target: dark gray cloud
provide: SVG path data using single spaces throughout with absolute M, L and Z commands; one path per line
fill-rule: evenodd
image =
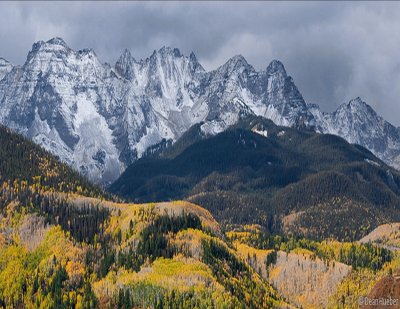
M 236 54 L 241 54 L 258 70 L 264 69 L 272 59 L 280 59 L 285 65 L 288 72 L 294 79 L 307 102 L 318 103 L 323 110 L 332 111 L 339 104 L 359 96 L 372 106 L 388 120 L 400 126 L 400 69 L 400 59 L 398 51 L 400 47 L 400 3 L 289 2 L 192 2 L 188 3 L 172 2 L 19 2 L 0 3 L 0 55 L 16 64 L 24 62 L 33 42 L 57 36 L 62 36 L 73 49 L 92 47 L 103 61 L 114 63 L 125 47 L 138 59 L 148 57 L 153 50 L 165 46 L 179 47 L 183 53 L 188 54 L 193 50 L 206 70 L 214 69 Z

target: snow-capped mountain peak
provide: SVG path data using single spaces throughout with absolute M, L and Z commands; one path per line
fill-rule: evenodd
M 76 52 L 70 49 L 62 39 L 56 38 L 45 42 L 35 43 L 29 55 L 29 59 L 22 69 L 24 78 L 19 83 L 11 85 L 4 83 L 3 87 L 5 95 L 0 99 L 5 108 L 0 114 L 2 122 L 17 129 L 57 154 L 76 168 L 93 179 L 104 182 L 110 181 L 127 165 L 142 155 L 148 147 L 166 139 L 175 140 L 193 124 L 204 121 L 203 130 L 211 134 L 222 131 L 246 114 L 259 114 L 273 119 L 281 124 L 297 123 L 299 117 L 282 106 L 291 105 L 295 110 L 302 109 L 303 101 L 291 79 L 282 76 L 266 76 L 265 72 L 256 72 L 241 54 L 233 57 L 215 71 L 205 72 L 192 52 L 189 57 L 185 56 L 176 48 L 162 47 L 145 60 L 138 62 L 125 50 L 115 65 L 115 71 L 118 75 L 114 76 L 108 67 L 100 63 L 94 53 Z M 110 137 L 98 141 L 84 134 L 90 131 L 95 119 L 104 125 L 100 133 Z M 7 95 L 12 87 L 20 94 L 17 98 Z M 116 169 L 110 162 L 116 156 L 119 165 Z M 29 90 L 23 95 L 22 84 L 29 84 Z M 268 90 L 268 83 L 273 83 L 272 91 Z M 280 65 L 269 65 L 280 70 Z M 80 130 L 85 126 L 89 126 L 85 132 Z M 113 175 L 110 167 L 117 171 Z
M 62 46 L 66 48 L 69 48 L 64 40 L 60 37 L 55 37 L 51 39 L 46 42 L 47 44 L 56 45 Z
M 179 49 L 178 48 L 174 48 L 166 46 L 162 46 L 164 47 L 160 48 L 156 54 L 164 56 L 167 55 L 171 55 L 177 58 L 183 57 Z
M 308 111 L 307 106 L 302 96 L 291 77 L 287 75 L 284 65 L 278 60 L 274 60 L 267 66 L 266 73 L 267 82 L 266 97 L 269 106 L 264 115 L 278 124 L 288 126 L 293 126 L 314 125 L 314 116 Z
M 266 71 L 268 75 L 273 75 L 278 74 L 285 78 L 287 77 L 287 74 L 284 66 L 281 61 L 277 60 L 272 60 L 268 66 L 267 67 Z
M 238 54 L 229 59 L 227 63 L 232 63 L 236 66 L 249 66 L 249 65 L 246 59 L 240 54 Z
M 115 65 L 115 68 L 116 72 L 125 78 L 129 80 L 133 79 L 135 75 L 134 71 L 134 66 L 138 64 L 134 58 L 132 56 L 129 50 L 125 49 L 124 51 L 117 61 Z
M 359 97 L 356 98 L 351 100 L 346 104 L 341 105 L 344 106 L 342 107 L 346 106 L 354 112 L 359 112 L 364 111 L 362 112 L 368 113 L 374 116 L 375 117 L 377 117 L 377 115 L 373 108 L 365 102 Z
M 349 142 L 364 146 L 385 162 L 399 169 L 400 167 L 400 131 L 394 126 L 377 114 L 374 109 L 359 97 L 342 104 L 333 113 L 324 113 L 319 110 L 318 106 L 314 105 L 309 105 L 309 109 L 316 119 L 317 125 L 317 129 L 322 133 L 328 133 L 337 135 L 342 137 Z
M 365 102 L 359 97 L 351 100 L 347 103 L 341 104 L 334 113 L 336 118 L 345 117 L 352 123 L 358 119 L 359 121 L 364 122 L 367 120 L 374 122 L 379 122 L 383 120 L 373 109 L 372 107 Z
M 228 60 L 227 62 L 217 69 L 217 70 L 220 74 L 224 74 L 228 76 L 233 74 L 244 73 L 242 72 L 246 70 L 249 72 L 253 72 L 254 68 L 250 65 L 248 63 L 245 58 L 241 55 L 236 55 Z
M 56 37 L 45 42 L 43 41 L 39 41 L 33 44 L 31 50 L 28 54 L 28 61 L 39 52 L 54 53 L 64 52 L 65 53 L 69 52 L 71 50 L 68 46 L 63 39 L 59 38 Z
M 131 52 L 127 49 L 125 49 L 119 58 L 117 62 L 118 63 L 124 63 L 128 64 L 137 63 L 137 62 L 131 54 Z

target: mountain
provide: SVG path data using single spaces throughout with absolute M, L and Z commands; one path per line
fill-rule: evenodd
M 266 227 L 273 233 L 297 234 L 319 239 L 331 237 L 341 240 L 356 240 L 381 223 L 392 222 L 400 219 L 400 174 L 388 166 L 363 147 L 350 144 L 340 137 L 315 133 L 311 130 L 280 127 L 262 117 L 249 116 L 222 133 L 210 136 L 196 137 L 197 126 L 190 130 L 193 142 L 177 142 L 164 154 L 139 160 L 130 166 L 110 188 L 112 192 L 139 202 L 185 199 L 198 204 L 211 211 L 218 220 L 225 224 L 241 224 L 256 223 Z
M 320 111 L 318 107 L 314 105 L 310 105 L 310 112 L 315 116 L 318 132 L 334 134 L 342 137 L 349 142 L 361 145 L 367 148 L 384 161 L 395 168 L 400 169 L 400 128 L 397 128 L 382 118 L 367 104 L 358 97 L 348 103 L 340 105 L 337 110 L 332 113 L 324 113 Z
M 121 203 L 113 201 L 97 187 L 90 184 L 74 170 L 37 145 L 7 128 L 0 126 L 0 307 L 8 308 L 43 307 L 58 308 L 248 308 L 332 307 L 342 301 L 357 306 L 357 300 L 384 275 L 399 265 L 399 256 L 377 245 L 326 240 L 319 242 L 296 236 L 272 235 L 259 225 L 234 225 L 226 232 L 207 210 L 190 202 L 180 201 L 140 204 Z M 201 130 L 201 124 L 195 125 L 162 154 L 163 160 L 178 158 L 192 147 L 217 139 L 218 143 L 233 135 L 213 152 L 220 157 L 224 146 L 232 154 L 236 148 L 238 157 L 223 164 L 222 156 L 215 164 L 226 170 L 239 163 L 251 163 L 254 169 L 261 165 L 262 153 L 271 149 L 267 164 L 293 163 L 298 153 L 290 153 L 281 148 L 288 144 L 302 144 L 307 148 L 318 135 L 312 132 L 279 127 L 263 118 L 253 118 L 240 121 L 235 127 L 209 138 Z M 358 146 L 351 146 L 335 136 L 323 136 L 318 145 L 325 148 L 320 152 L 326 155 L 326 145 L 332 145 L 332 139 L 337 142 L 333 158 L 346 162 L 354 158 L 374 159 L 372 154 Z M 376 159 L 365 163 L 374 167 L 382 163 Z M 137 163 L 157 158 L 155 152 L 153 157 L 141 158 Z M 193 157 L 195 164 L 201 164 L 199 158 Z M 231 141 L 235 141 L 235 148 L 229 148 Z M 246 154 L 253 159 L 243 161 Z M 393 179 L 396 183 L 399 179 L 395 174 Z M 325 165 L 326 157 L 319 164 Z M 339 157 L 340 152 L 348 158 Z M 375 180 L 374 185 L 382 185 Z
M 34 44 L 23 66 L 8 67 L 4 72 L 8 72 L 0 82 L 0 122 L 5 125 L 23 134 L 52 152 L 91 180 L 106 184 L 116 179 L 128 165 L 143 155 L 147 148 L 165 139 L 175 141 L 195 123 L 204 122 L 203 131 L 210 134 L 219 133 L 236 122 L 241 115 L 258 114 L 271 118 L 279 124 L 292 125 L 311 120 L 312 116 L 298 90 L 280 62 L 274 60 L 263 72 L 256 72 L 242 56 L 235 56 L 215 71 L 205 72 L 193 53 L 188 57 L 181 54 L 179 50 L 166 47 L 154 52 L 148 59 L 136 61 L 126 49 L 113 67 L 100 62 L 93 50 L 89 49 L 74 51 L 59 37 L 46 42 L 40 41 Z
M 350 103 L 352 109 L 342 105 L 334 114 L 322 113 L 316 105 L 307 105 L 298 89 L 280 61 L 274 60 L 263 70 L 257 71 L 240 55 L 235 56 L 213 71 L 206 72 L 192 52 L 189 56 L 183 55 L 177 48 L 163 47 L 145 59 L 137 60 L 126 49 L 113 66 L 101 62 L 93 50 L 89 49 L 74 51 L 60 38 L 54 38 L 46 42 L 40 41 L 34 44 L 23 66 L 14 66 L 0 58 L 0 123 L 17 131 L 53 153 L 89 179 L 103 185 L 108 185 L 118 178 L 127 166 L 148 153 L 149 149 L 162 142 L 165 147 L 177 141 L 192 125 L 202 123 L 201 130 L 207 135 L 220 133 L 246 116 L 255 115 L 271 119 L 278 125 L 315 128 L 321 132 L 336 134 L 366 147 L 387 163 L 394 166 L 399 165 L 399 130 L 383 120 L 370 108 L 364 104 Z

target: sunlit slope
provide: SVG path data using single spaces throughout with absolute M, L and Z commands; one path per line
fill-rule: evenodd
M 48 224 L 42 216 L 18 211 L 9 204 L 0 226 L 0 248 L 0 306 L 34 306 L 39 303 L 59 307 L 72 305 L 88 307 L 116 307 L 163 308 L 167 307 L 186 308 L 193 306 L 201 308 L 270 308 L 284 303 L 266 280 L 255 272 L 238 254 L 235 248 L 225 241 L 219 225 L 207 210 L 187 202 L 176 202 L 153 204 L 123 204 L 75 195 L 60 194 L 59 198 L 65 197 L 71 206 L 107 209 L 107 215 L 98 232 L 89 237 L 83 232 L 82 241 L 73 235 L 79 235 L 57 224 Z M 86 231 L 85 226 L 78 226 Z

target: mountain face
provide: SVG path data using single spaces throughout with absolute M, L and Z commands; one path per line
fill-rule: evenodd
M 114 178 L 123 170 L 123 165 L 118 159 L 119 153 L 116 145 L 113 141 L 113 132 L 105 117 L 99 113 L 99 109 L 111 104 L 107 84 L 113 79 L 111 69 L 105 65 L 101 64 L 92 50 L 86 50 L 75 52 L 68 47 L 63 40 L 56 38 L 46 42 L 39 42 L 34 44 L 23 67 L 14 67 L 11 72 L 6 75 L 0 83 L 0 121 L 5 125 L 23 134 L 52 152 L 77 170 L 93 179 Z
M 342 126 L 336 125 L 335 118 L 308 106 L 281 62 L 274 60 L 263 70 L 258 72 L 239 54 L 214 71 L 206 72 L 192 53 L 188 56 L 182 55 L 178 49 L 163 47 L 144 60 L 135 60 L 126 49 L 113 67 L 101 62 L 92 49 L 73 50 L 60 38 L 54 38 L 46 42 L 40 41 L 34 44 L 23 66 L 13 66 L 4 60 L 0 59 L 0 122 L 26 136 L 58 156 L 82 174 L 99 183 L 106 185 L 118 178 L 128 165 L 144 155 L 148 148 L 163 141 L 175 141 L 194 124 L 202 123 L 201 130 L 206 134 L 216 134 L 223 131 L 243 117 L 251 115 L 264 116 L 279 125 L 290 126 L 310 126 L 348 138 Z M 394 164 L 398 140 L 398 130 L 394 129 L 391 139 L 382 144 L 377 139 L 371 142 L 368 136 L 358 139 L 359 143 L 367 147 L 388 163 Z M 370 123 L 374 126 L 384 125 L 383 121 Z M 382 132 L 392 127 L 388 123 Z M 348 117 L 356 117 L 358 112 L 352 110 L 355 114 Z
M 142 156 L 148 147 L 165 140 L 176 140 L 195 123 L 204 122 L 202 129 L 205 133 L 216 134 L 238 121 L 240 116 L 252 114 L 262 115 L 271 118 L 279 124 L 292 125 L 313 119 L 298 90 L 280 62 L 273 61 L 264 72 L 256 72 L 242 56 L 235 56 L 215 71 L 205 72 L 193 53 L 188 57 L 182 55 L 178 49 L 163 47 L 144 60 L 136 61 L 128 51 L 124 51 L 114 67 L 100 62 L 92 50 L 73 51 L 60 37 L 45 42 L 41 41 L 34 44 L 24 65 L 15 67 L 0 81 L 0 122 L 18 131 L 57 155 L 63 160 L 91 179 L 104 184 L 110 183 L 120 175 L 126 166 Z

